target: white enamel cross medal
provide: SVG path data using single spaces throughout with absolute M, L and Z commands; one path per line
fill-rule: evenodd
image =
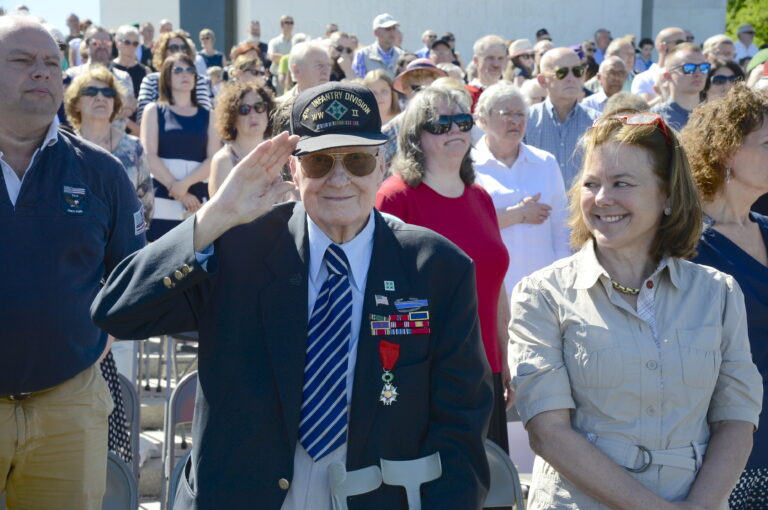
M 379 351 L 384 371 L 382 378 L 384 385 L 381 392 L 379 400 L 383 405 L 388 406 L 392 405 L 397 399 L 398 394 L 397 389 L 392 383 L 394 376 L 392 372 L 399 356 L 400 345 L 398 344 L 382 340 L 379 344 Z

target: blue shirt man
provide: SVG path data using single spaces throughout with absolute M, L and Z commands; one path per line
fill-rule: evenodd
M 576 53 L 572 49 L 563 47 L 550 50 L 542 58 L 541 64 L 542 72 L 537 78 L 539 82 L 547 91 L 548 95 L 544 102 L 534 105 L 530 108 L 526 133 L 524 142 L 551 153 L 557 158 L 567 190 L 581 166 L 581 155 L 577 150 L 578 142 L 581 136 L 600 115 L 597 111 L 581 106 L 578 101 L 584 79 L 583 68 Z

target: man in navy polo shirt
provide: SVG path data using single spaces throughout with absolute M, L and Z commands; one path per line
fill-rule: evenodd
M 107 336 L 91 322 L 88 309 L 104 278 L 118 262 L 145 243 L 142 209 L 119 162 L 113 156 L 74 136 L 59 130 L 56 113 L 62 101 L 63 90 L 59 48 L 41 24 L 24 18 L 7 16 L 0 18 L 0 164 L 3 173 L 0 185 L 0 230 L 4 242 L 0 254 L 0 279 L 3 285 L 0 319 L 3 329 L 0 344 L 0 494 L 5 492 L 8 508 L 29 510 L 58 509 L 100 509 L 105 486 L 108 421 L 113 404 L 96 362 L 107 349 Z

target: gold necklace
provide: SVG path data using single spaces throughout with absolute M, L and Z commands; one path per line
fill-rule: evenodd
M 639 294 L 640 290 L 639 288 L 633 288 L 624 286 L 619 283 L 611 278 L 610 280 L 613 287 L 620 292 L 630 295 L 635 295 Z

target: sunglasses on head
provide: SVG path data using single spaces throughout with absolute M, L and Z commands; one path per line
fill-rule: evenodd
M 679 65 L 672 69 L 682 69 L 683 74 L 688 75 L 694 74 L 697 69 L 703 74 L 708 74 L 711 69 L 711 64 L 707 62 L 698 64 L 692 63 L 687 63 Z
M 246 116 L 251 113 L 252 110 L 258 113 L 262 113 L 266 112 L 267 108 L 267 103 L 263 101 L 259 101 L 252 104 L 242 104 L 239 106 L 238 113 L 243 116 Z
M 176 66 L 172 68 L 172 72 L 175 74 L 181 74 L 187 72 L 185 73 L 192 74 L 196 74 L 196 68 L 191 66 L 189 67 Z
M 352 54 L 354 50 L 352 48 L 340 46 L 336 46 L 335 48 L 339 53 L 343 53 Z
M 315 153 L 299 156 L 303 174 L 309 178 L 321 178 L 327 175 L 334 166 L 337 159 L 341 159 L 343 167 L 352 175 L 358 177 L 363 177 L 369 175 L 376 169 L 378 150 L 375 154 L 363 152 L 335 153 L 331 152 Z
M 108 98 L 112 98 L 116 97 L 117 93 L 115 89 L 108 87 L 104 87 L 102 88 L 90 86 L 84 88 L 81 93 L 82 96 L 90 97 L 94 97 L 101 93 L 103 97 Z
M 653 113 L 640 113 L 635 115 L 601 117 L 595 120 L 592 126 L 593 128 L 597 126 L 602 122 L 609 120 L 618 120 L 627 125 L 656 125 L 664 136 L 670 148 L 674 148 L 674 144 L 668 128 L 662 117 L 660 115 Z
M 138 47 L 139 43 L 138 41 L 122 40 L 120 42 L 126 45 L 132 46 L 134 47 Z
M 562 80 L 566 78 L 570 71 L 574 77 L 579 78 L 583 76 L 585 71 L 585 67 L 581 65 L 570 67 L 560 67 L 547 74 L 553 74 L 558 80 Z
M 463 114 L 447 115 L 440 115 L 437 120 L 429 121 L 425 122 L 422 127 L 423 130 L 435 135 L 439 135 L 444 134 L 450 131 L 453 123 L 456 124 L 460 131 L 465 132 L 470 131 L 474 124 L 474 122 L 471 114 L 461 113 Z
M 169 44 L 167 48 L 169 52 L 174 53 L 182 51 L 187 52 L 189 51 L 189 46 L 186 44 L 178 45 L 180 44 Z
M 711 82 L 714 85 L 724 85 L 727 83 L 734 83 L 740 80 L 739 76 L 733 75 L 729 76 L 717 75 L 712 77 Z

